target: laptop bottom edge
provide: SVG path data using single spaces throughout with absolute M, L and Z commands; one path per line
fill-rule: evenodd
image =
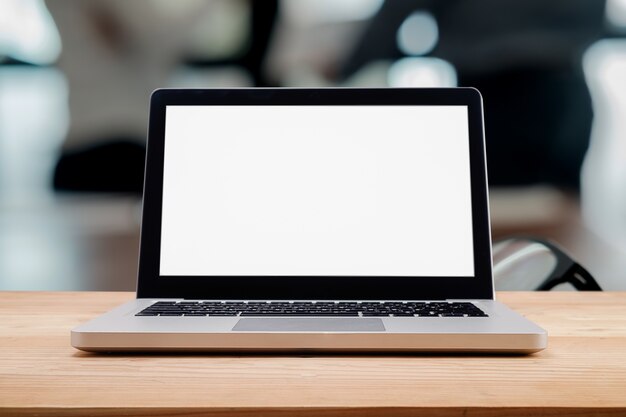
M 85 351 L 98 352 L 150 351 L 155 352 L 341 352 L 451 352 L 519 353 L 524 354 L 538 352 L 546 347 L 546 334 L 480 334 L 454 333 L 440 334 L 347 333 L 228 333 L 200 334 L 162 333 L 154 334 L 141 332 L 135 333 L 83 333 L 74 331 L 72 335 L 72 346 Z

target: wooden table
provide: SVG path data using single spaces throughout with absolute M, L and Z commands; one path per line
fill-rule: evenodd
M 80 352 L 70 346 L 70 329 L 79 323 L 133 297 L 132 293 L 2 292 L 0 296 L 0 415 L 18 416 L 87 415 L 162 416 L 333 416 L 451 416 L 626 415 L 626 293 L 500 293 L 499 298 L 548 330 L 550 336 L 548 350 L 529 356 L 426 355 L 205 355 L 99 355 Z

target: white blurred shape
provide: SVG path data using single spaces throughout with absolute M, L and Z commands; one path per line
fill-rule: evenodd
M 334 0 L 283 0 L 281 3 L 281 10 L 288 21 L 297 25 L 306 26 L 324 23 L 365 20 L 370 18 L 375 15 L 383 4 L 384 0 L 342 0 L 338 1 Z
M 67 104 L 68 88 L 65 76 L 55 68 L 47 68 L 12 66 L 0 67 L 0 203 L 48 200 L 52 195 L 50 187 L 52 173 L 59 149 L 67 131 L 69 117 Z
M 612 39 L 600 41 L 591 46 L 585 54 L 583 63 L 586 79 L 591 92 L 594 109 L 594 119 L 591 140 L 581 172 L 581 187 L 582 211 L 586 224 L 600 236 L 626 252 L 626 117 L 626 40 Z
M 607 0 L 606 7 L 606 17 L 609 23 L 613 26 L 617 27 L 626 28 L 626 0 Z
M 437 23 L 433 15 L 427 12 L 417 11 L 407 17 L 401 25 L 397 33 L 397 41 L 398 47 L 404 54 L 413 56 L 420 55 L 424 55 L 430 52 L 434 48 L 438 41 L 439 35 Z
M 455 87 L 457 84 L 457 76 L 454 67 L 447 61 L 436 58 L 418 58 L 417 57 L 400 59 L 391 65 L 388 72 L 388 85 L 392 87 Z
M 1 0 L 0 5 L 0 53 L 22 61 L 40 65 L 52 64 L 58 57 L 61 50 L 61 40 L 53 20 L 45 6 L 43 0 Z

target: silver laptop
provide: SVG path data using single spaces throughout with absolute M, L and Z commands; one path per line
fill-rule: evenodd
M 145 182 L 137 298 L 72 330 L 72 346 L 87 351 L 453 351 L 531 353 L 546 348 L 547 332 L 494 299 L 481 94 L 475 89 L 261 89 L 159 90 L 152 94 Z

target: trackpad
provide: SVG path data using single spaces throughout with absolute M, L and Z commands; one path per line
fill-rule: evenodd
M 375 318 L 355 318 L 335 317 L 313 318 L 244 318 L 239 320 L 231 331 L 251 331 L 255 332 L 262 331 L 271 332 L 275 331 L 280 332 L 384 332 L 385 328 L 381 319 Z

